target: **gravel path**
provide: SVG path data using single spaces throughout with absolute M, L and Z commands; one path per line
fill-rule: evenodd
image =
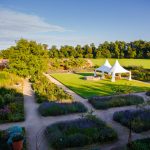
M 49 125 L 56 122 L 61 121 L 73 120 L 79 118 L 81 114 L 73 114 L 60 116 L 54 117 L 43 117 L 38 113 L 37 109 L 39 105 L 35 102 L 35 100 L 34 93 L 28 80 L 24 80 L 24 89 L 23 87 L 24 100 L 25 114 L 26 118 L 24 122 L 13 123 L 1 124 L 0 127 L 1 130 L 7 129 L 9 127 L 16 125 L 18 125 L 26 128 L 27 144 L 27 149 L 30 150 L 48 150 L 48 144 L 43 133 L 47 125 Z M 62 88 L 71 95 L 72 95 L 75 101 L 78 101 L 84 104 L 88 109 L 89 110 L 94 110 L 94 114 L 98 117 L 105 121 L 108 125 L 112 126 L 117 132 L 119 137 L 118 141 L 111 144 L 103 145 L 99 146 L 104 150 L 109 150 L 114 147 L 118 146 L 123 145 L 127 142 L 128 133 L 128 129 L 113 121 L 112 118 L 114 112 L 120 110 L 124 110 L 130 108 L 135 108 L 135 106 L 122 107 L 118 108 L 113 108 L 106 110 L 96 110 L 86 101 L 88 100 L 81 97 L 66 87 L 58 81 L 50 76 L 46 74 L 44 74 L 46 77 L 58 86 Z M 150 131 L 148 132 L 139 134 L 133 133 L 133 139 L 141 138 L 146 137 L 150 135 Z M 148 99 L 147 98 L 144 93 L 139 93 L 137 94 L 143 96 L 146 101 Z
M 69 89 L 57 80 L 50 76 L 51 75 L 45 74 L 44 74 L 46 77 L 58 86 L 62 88 L 66 91 L 71 95 L 72 95 L 75 101 L 78 101 L 84 104 L 88 109 L 89 110 L 93 110 L 95 115 L 100 118 L 113 128 L 115 129 L 118 134 L 118 136 L 119 140 L 116 142 L 112 144 L 110 144 L 99 146 L 104 150 L 109 150 L 114 147 L 117 147 L 123 145 L 127 143 L 128 135 L 129 131 L 128 128 L 125 127 L 114 121 L 113 120 L 113 113 L 117 111 L 122 110 L 131 109 L 131 108 L 135 109 L 135 106 L 130 106 L 120 107 L 112 108 L 105 110 L 97 110 L 92 107 L 87 101 L 88 100 L 81 97 L 71 90 Z M 132 137 L 134 139 L 132 140 L 141 138 L 145 137 L 148 137 L 150 134 L 150 130 L 149 132 L 141 133 L 142 134 L 132 133 Z M 135 95 L 139 95 L 143 97 L 145 101 L 149 99 L 148 98 L 143 92 L 141 93 L 135 93 Z

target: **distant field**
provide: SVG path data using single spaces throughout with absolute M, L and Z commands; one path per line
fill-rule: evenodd
M 150 84 L 146 84 L 141 82 L 135 81 L 130 81 L 123 79 L 125 80 L 117 80 L 116 82 L 112 82 L 109 80 L 108 79 L 96 81 L 88 81 L 83 79 L 84 76 L 87 75 L 92 75 L 89 73 L 73 74 L 61 73 L 57 73 L 55 74 L 51 74 L 51 75 L 62 83 L 75 92 L 85 98 L 87 98 L 91 96 L 98 95 L 102 96 L 109 95 L 113 94 L 113 90 L 112 89 L 119 85 L 122 87 L 120 88 L 125 88 L 128 86 L 130 86 L 132 88 L 133 92 L 140 92 L 148 90 L 150 90 Z
M 133 66 L 131 65 L 140 66 L 144 66 L 142 67 L 150 69 L 150 59 L 118 59 L 120 64 L 123 66 Z M 99 59 L 90 59 L 93 63 L 93 65 L 98 65 L 98 66 L 102 65 L 105 61 L 105 59 L 103 58 Z M 111 65 L 113 65 L 116 59 L 108 59 Z

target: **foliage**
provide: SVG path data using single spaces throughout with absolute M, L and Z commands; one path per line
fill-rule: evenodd
M 7 143 L 9 136 L 8 138 L 7 130 L 1 131 L 0 129 L 0 150 L 11 150 L 11 145 L 10 147 Z M 23 150 L 26 150 L 26 140 L 24 140 L 23 146 Z M 25 128 L 23 128 L 23 136 L 25 137 Z M 24 139 L 25 139 L 26 138 L 24 138 Z
M 46 102 L 42 103 L 39 107 L 39 109 L 38 109 L 41 115 L 44 116 L 51 116 L 64 115 L 72 113 L 86 112 L 87 110 L 83 104 L 78 102 L 66 103 L 61 103 L 49 102 Z
M 44 101 L 61 101 L 59 102 L 68 101 L 72 101 L 72 97 L 68 94 L 62 89 L 58 87 L 54 84 L 48 79 L 44 75 L 40 75 L 40 76 L 35 77 L 37 78 L 32 79 L 33 84 L 32 85 L 36 95 L 37 101 L 38 103 L 42 103 Z
M 126 150 L 149 150 L 150 148 L 150 138 L 146 138 L 144 139 L 139 139 L 132 142 L 131 141 L 131 146 L 126 148 L 128 149 Z
M 94 96 L 106 96 L 114 94 L 114 89 L 119 86 L 121 89 L 125 89 L 125 93 L 127 93 L 126 89 L 127 89 L 126 87 L 130 88 L 132 91 L 133 92 L 139 92 L 146 91 L 150 90 L 150 88 L 149 84 L 146 84 L 142 82 L 135 81 L 133 80 L 129 81 L 125 79 L 118 80 L 115 82 L 111 82 L 110 79 L 99 80 L 97 81 L 92 81 L 84 80 L 84 76 L 90 76 L 94 74 L 92 73 L 87 73 L 87 72 L 85 73 L 72 74 L 62 73 L 64 74 L 60 73 L 51 74 L 54 78 L 58 80 L 66 86 L 81 96 L 85 98 L 88 98 Z M 129 93 L 131 92 L 129 91 L 128 91 Z
M 57 71 L 55 70 L 70 70 L 81 69 L 87 67 L 91 66 L 90 65 L 85 59 L 79 58 L 78 59 L 72 58 L 64 59 L 53 58 L 49 59 L 49 71 L 53 70 Z
M 18 135 L 17 135 L 12 138 L 13 142 L 15 142 L 20 141 L 24 139 L 24 136 L 20 134 Z
M 146 94 L 148 96 L 150 96 L 150 91 L 147 91 Z
M 12 88 L 16 88 L 18 90 L 22 90 L 23 80 L 21 78 L 14 74 L 3 71 L 1 71 L 0 74 L 0 87 Z
M 3 87 L 1 88 L 0 89 L 0 97 L 3 98 L 2 105 L 0 105 L 0 123 L 11 122 L 21 121 L 24 120 L 24 112 L 23 101 L 23 97 L 22 93 L 18 93 L 15 89 L 7 89 Z
M 150 130 L 150 110 L 148 109 L 139 109 L 137 110 L 128 110 L 115 112 L 113 116 L 113 119 L 118 122 L 122 124 L 123 125 L 127 126 L 128 128 L 130 127 L 130 123 L 132 124 L 131 127 L 131 129 L 135 132 L 139 133 L 145 131 Z
M 48 126 L 46 130 L 48 134 L 48 141 L 50 142 L 51 146 L 55 148 L 56 149 L 62 149 L 72 147 L 76 147 L 88 145 L 90 144 L 110 142 L 115 140 L 117 139 L 117 135 L 115 131 L 111 128 L 107 126 L 104 122 L 96 118 L 94 119 L 83 118 L 81 119 L 77 119 L 72 121 L 68 121 L 56 123 L 49 126 Z
M 150 69 L 145 69 L 141 66 L 130 66 L 126 67 L 126 69 L 130 69 L 132 73 L 132 78 L 137 80 L 146 81 L 150 81 Z
M 135 41 L 127 43 L 123 41 L 108 42 L 106 41 L 103 43 L 99 44 L 99 45 L 97 48 L 93 43 L 89 45 L 84 45 L 82 48 L 80 44 L 75 47 L 67 45 L 65 46 L 61 46 L 58 50 L 56 46 L 52 46 L 49 50 L 49 57 L 52 58 L 67 58 L 71 57 L 78 58 L 150 58 L 150 42 L 145 41 L 141 40 L 136 40 L 138 41 Z
M 5 55 L 5 57 L 9 58 L 8 71 L 16 74 L 23 77 L 28 77 L 33 75 L 38 74 L 46 70 L 47 68 L 48 60 L 47 62 L 48 54 L 47 50 L 44 49 L 43 45 L 39 44 L 38 44 L 34 41 L 28 41 L 24 39 L 19 39 L 21 40 L 17 41 L 16 46 L 13 46 L 11 47 L 7 50 L 5 50 L 5 54 L 7 52 L 8 55 Z
M 143 98 L 139 96 L 133 95 L 127 95 L 123 96 L 118 96 L 104 97 L 96 96 L 92 97 L 89 99 L 89 103 L 90 103 L 95 107 L 93 108 L 100 109 L 107 109 L 112 107 L 116 107 L 127 106 L 140 104 L 144 102 Z

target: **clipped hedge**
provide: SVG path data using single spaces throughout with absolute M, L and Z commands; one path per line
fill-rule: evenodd
M 87 145 L 98 143 L 100 143 L 100 144 L 113 141 L 117 139 L 117 134 L 113 129 L 109 127 L 102 121 L 96 118 L 95 119 L 85 118 L 80 118 L 82 119 L 78 119 L 71 121 L 59 122 L 51 125 L 47 127 L 46 131 L 47 135 L 48 141 L 53 148 L 61 150 L 61 149 L 73 147 L 81 147 Z
M 115 112 L 113 116 L 113 120 L 114 120 L 129 128 L 130 128 L 130 123 L 131 125 L 131 129 L 135 132 L 139 133 L 145 131 L 150 130 L 150 109 L 145 109 L 147 110 L 141 109 L 137 109 L 139 110 L 128 110 Z
M 63 103 L 47 102 L 43 102 L 39 107 L 39 109 L 38 109 L 41 115 L 44 116 L 51 116 L 64 115 L 72 113 L 79 113 L 86 112 L 87 110 L 87 109 L 82 103 L 78 102 L 67 103 Z
M 107 109 L 112 107 L 116 107 L 127 106 L 140 104 L 144 102 L 144 99 L 142 97 L 135 95 L 126 95 L 122 96 L 114 96 L 104 97 L 96 96 L 92 97 L 88 100 L 90 104 L 91 103 L 92 104 L 94 108 L 99 109 Z
M 129 150 L 150 150 L 150 138 L 144 138 L 146 139 L 142 139 L 136 140 L 132 142 L 131 141 L 131 146 L 126 149 Z

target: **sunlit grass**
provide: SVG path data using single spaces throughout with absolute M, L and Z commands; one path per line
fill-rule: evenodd
M 143 66 L 145 68 L 150 69 L 150 59 L 118 59 L 120 64 L 123 66 Z M 99 58 L 101 59 L 90 59 L 93 63 L 93 65 L 98 65 L 98 66 L 102 65 L 105 61 L 105 59 L 103 58 Z M 111 65 L 113 65 L 114 64 L 116 59 L 108 59 Z
M 84 75 L 90 75 L 90 73 L 88 74 L 74 74 L 60 73 L 52 74 L 52 76 L 58 80 L 72 90 L 78 94 L 85 98 L 87 98 L 91 96 L 99 95 L 101 96 L 110 95 L 114 94 L 114 93 L 113 89 L 117 87 L 118 86 L 120 86 L 120 88 L 124 88 L 131 87 L 131 90 L 134 92 L 140 92 L 150 90 L 150 84 L 146 84 L 141 82 L 135 81 L 134 80 L 130 81 L 124 79 L 120 80 L 118 80 L 115 82 L 111 82 L 110 79 L 101 80 L 97 81 L 91 81 L 85 80 L 83 79 Z

